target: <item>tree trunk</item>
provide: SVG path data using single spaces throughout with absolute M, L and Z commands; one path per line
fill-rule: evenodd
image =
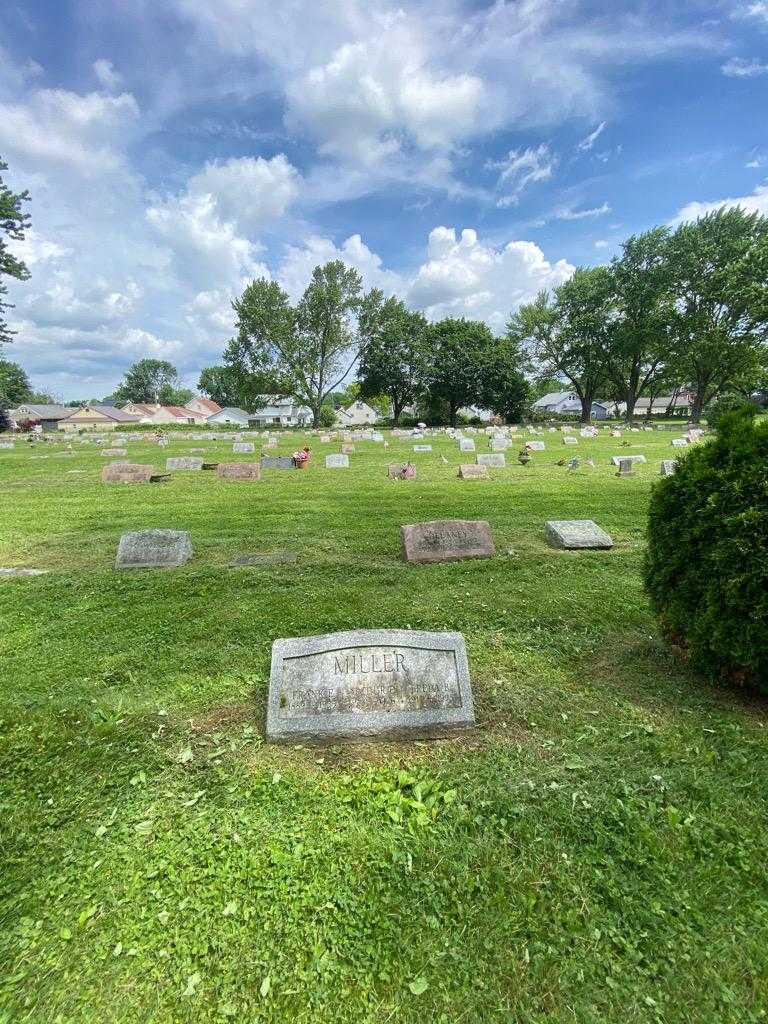
M 591 421 L 591 417 L 592 395 L 581 397 L 581 424 L 589 424 Z
M 700 421 L 703 409 L 703 390 L 697 390 L 691 410 L 690 418 L 692 422 L 699 423 Z
M 310 407 L 312 412 L 313 418 L 313 427 L 317 429 L 320 425 L 320 413 L 322 405 L 321 403 L 319 404 L 312 404 Z
M 625 419 L 627 423 L 631 423 L 634 417 L 634 413 L 637 396 L 633 393 L 628 393 L 626 396 L 626 402 Z
M 451 427 L 455 427 L 456 423 L 457 409 L 453 402 L 449 402 L 449 418 Z
M 399 427 L 399 420 L 402 413 L 403 403 L 399 403 L 394 399 L 392 400 L 393 422 L 393 427 Z

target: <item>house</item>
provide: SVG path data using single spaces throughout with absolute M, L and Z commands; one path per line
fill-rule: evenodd
M 687 391 L 681 391 L 679 394 L 664 396 L 652 399 L 643 397 L 638 399 L 635 404 L 635 415 L 647 417 L 652 400 L 651 416 L 657 415 L 666 416 L 669 409 L 674 414 L 685 415 L 689 413 L 694 399 L 693 394 Z
M 122 411 L 139 417 L 139 422 L 146 424 L 203 424 L 207 422 L 207 414 L 203 414 L 184 407 L 128 402 L 122 406 Z
M 256 408 L 254 412 L 250 414 L 250 421 L 260 426 L 280 426 L 284 427 L 305 426 L 312 423 L 313 417 L 311 409 L 298 403 L 294 397 L 274 395 L 262 395 L 257 397 L 255 404 Z
M 379 418 L 377 412 L 371 407 L 364 402 L 358 400 L 353 403 L 346 409 L 337 410 L 336 417 L 335 426 L 342 427 L 350 427 L 370 425 L 375 424 Z
M 580 415 L 582 407 L 579 397 L 574 392 L 565 391 L 546 394 L 532 404 L 533 411 L 548 413 L 555 415 Z M 595 399 L 592 403 L 591 410 L 591 418 L 598 420 L 605 420 L 616 411 L 615 403 L 611 401 Z
M 110 431 L 140 422 L 140 418 L 115 407 L 101 404 L 90 404 L 76 410 L 68 410 L 71 414 L 65 419 L 61 419 L 58 423 L 58 429 L 68 432 L 75 432 L 81 430 L 89 430 Z
M 498 419 L 492 411 L 476 406 L 459 408 L 458 415 L 468 419 L 478 419 L 483 423 L 488 424 L 494 419 Z
M 208 417 L 206 422 L 210 425 L 233 425 L 238 427 L 247 428 L 251 418 L 251 414 L 242 409 L 235 407 L 225 407 Z
M 34 404 L 24 403 L 16 409 L 9 411 L 9 419 L 14 426 L 26 421 L 31 421 L 41 425 L 43 431 L 57 430 L 59 422 L 69 417 L 73 411 L 72 407 L 50 404 Z
M 197 396 L 187 403 L 186 408 L 193 413 L 201 415 L 205 421 L 211 416 L 221 411 L 222 407 L 217 403 L 211 399 L 199 396 Z

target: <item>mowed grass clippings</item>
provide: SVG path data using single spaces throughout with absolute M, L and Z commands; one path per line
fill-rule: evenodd
M 107 486 L 99 481 L 105 459 L 94 447 L 17 446 L 0 454 L 0 565 L 50 569 L 45 577 L 0 579 L 2 918 L 0 925 L 0 1022 L 87 1022 L 509 1022 L 763 1021 L 768 1010 L 768 750 L 765 701 L 708 687 L 662 646 L 639 576 L 649 493 L 674 433 L 626 433 L 630 449 L 606 435 L 568 448 L 552 433 L 527 467 L 517 465 L 515 445 L 489 481 L 458 481 L 457 465 L 472 458 L 446 437 L 431 438 L 432 453 L 414 453 L 407 441 L 357 442 L 348 470 L 325 470 L 323 455 L 340 449 L 312 438 L 313 462 L 306 472 L 265 471 L 258 484 L 224 483 L 211 472 L 176 473 L 165 485 Z M 274 638 L 376 627 L 461 630 L 467 640 L 479 727 L 460 738 L 436 742 L 269 746 L 262 735 L 271 646 Z M 401 560 L 399 525 L 439 518 L 488 519 L 498 548 L 493 559 L 412 567 Z M 149 526 L 191 530 L 195 555 L 181 570 L 114 572 L 119 534 Z M 545 545 L 544 520 L 591 517 L 617 542 L 609 552 L 559 552 Z M 205 445 L 211 460 L 236 461 L 229 441 L 198 442 L 174 433 L 168 448 L 129 442 L 129 459 L 163 468 L 165 457 Z M 281 551 L 297 552 L 298 562 L 228 569 L 233 557 Z M 646 454 L 634 477 L 617 480 L 610 455 Z M 419 470 L 415 482 L 389 481 L 386 466 L 411 457 Z M 557 459 L 593 456 L 597 466 L 570 473 Z M 305 438 L 290 434 L 276 452 L 289 455 Z

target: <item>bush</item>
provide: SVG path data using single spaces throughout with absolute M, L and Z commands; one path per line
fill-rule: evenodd
M 768 695 L 768 420 L 757 424 L 750 410 L 742 410 L 723 417 L 716 437 L 689 450 L 679 461 L 675 474 L 660 481 L 654 489 L 649 512 L 648 547 L 644 570 L 646 587 L 665 636 L 686 651 L 693 666 L 714 678 L 756 686 Z
M 705 417 L 710 428 L 717 429 L 724 416 L 741 409 L 748 409 L 753 416 L 758 411 L 756 405 L 740 395 L 728 393 L 723 395 L 705 409 Z

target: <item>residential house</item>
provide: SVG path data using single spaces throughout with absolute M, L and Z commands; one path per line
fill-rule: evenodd
M 235 407 L 224 407 L 217 412 L 209 416 L 206 422 L 210 425 L 231 425 L 243 428 L 248 428 L 250 421 L 252 415 L 242 409 Z
M 635 404 L 635 413 L 638 417 L 647 416 L 652 400 L 651 416 L 663 416 L 668 414 L 668 410 L 671 410 L 671 414 L 685 415 L 689 413 L 694 399 L 693 394 L 687 391 L 683 391 L 675 395 L 664 396 L 652 399 L 645 397 L 639 398 Z
M 579 397 L 574 392 L 565 391 L 545 394 L 532 405 L 534 411 L 549 413 L 555 415 L 580 415 L 582 407 Z M 597 399 L 591 405 L 591 419 L 603 420 L 616 413 L 615 402 Z
M 141 422 L 139 416 L 133 415 L 115 407 L 101 404 L 90 404 L 75 410 L 68 410 L 71 414 L 65 419 L 61 419 L 58 423 L 58 429 L 68 432 L 75 432 L 81 430 L 110 431 Z
M 69 417 L 73 413 L 73 408 L 52 404 L 35 404 L 23 403 L 18 408 L 9 411 L 9 420 L 13 426 L 26 421 L 30 421 L 40 425 L 44 431 L 52 431 L 57 429 L 59 422 Z
M 207 422 L 208 414 L 200 413 L 185 407 L 129 402 L 122 406 L 122 410 L 128 414 L 138 416 L 141 423 L 162 425 L 171 424 L 203 424 Z
M 278 426 L 287 427 L 306 426 L 312 423 L 312 411 L 306 406 L 300 405 L 295 398 L 287 396 L 271 395 L 260 395 L 254 403 L 256 407 L 254 412 L 250 414 L 250 421 L 260 426 Z
M 206 420 L 211 416 L 221 411 L 222 407 L 217 403 L 211 399 L 199 396 L 197 396 L 187 403 L 186 408 L 195 414 L 199 414 Z
M 337 410 L 335 426 L 344 428 L 371 425 L 376 423 L 379 417 L 376 411 L 370 406 L 362 401 L 359 400 L 354 402 L 346 409 Z

